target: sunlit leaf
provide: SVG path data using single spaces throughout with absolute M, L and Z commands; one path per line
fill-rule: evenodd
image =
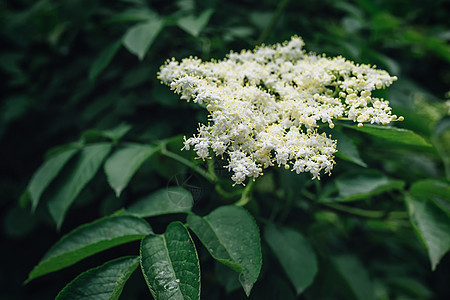
M 115 300 L 119 299 L 120 295 L 127 280 L 139 265 L 139 257 L 123 257 L 108 262 L 98 267 L 89 270 L 81 274 L 71 282 L 60 292 L 55 300 Z
M 298 232 L 288 228 L 276 227 L 272 224 L 270 224 L 265 227 L 264 236 L 265 241 L 267 242 L 286 273 L 289 279 L 295 288 L 297 295 L 301 294 L 306 288 L 312 284 L 318 270 L 318 265 L 315 253 L 307 239 Z
M 50 213 L 56 223 L 58 228 L 61 226 L 67 211 L 70 206 L 87 183 L 94 177 L 104 160 L 110 151 L 112 145 L 108 143 L 99 143 L 86 146 L 83 148 L 73 169 L 69 174 L 65 181 L 59 188 L 49 201 L 48 205 Z
M 257 226 L 253 218 L 245 209 L 235 206 L 223 206 L 218 208 L 205 217 L 201 217 L 192 214 L 188 215 L 187 222 L 189 226 L 199 238 L 211 255 L 217 260 L 228 266 L 240 274 L 239 279 L 245 292 L 248 296 L 259 275 L 262 262 L 261 249 L 259 231 Z
M 127 144 L 116 150 L 106 161 L 104 167 L 108 182 L 111 187 L 115 192 L 116 196 L 119 197 L 124 188 L 127 186 L 131 178 L 145 161 L 154 153 L 159 149 L 150 145 L 132 144 Z
M 143 239 L 141 245 L 141 267 L 146 281 L 154 298 L 160 300 L 180 300 L 189 299 L 191 300 L 200 299 L 200 268 L 196 250 L 193 242 L 187 230 L 181 222 L 172 222 L 167 228 L 165 233 L 161 235 L 150 235 Z
M 123 40 L 123 45 L 134 55 L 138 56 L 139 60 L 143 60 L 148 50 L 156 37 L 159 33 L 163 27 L 163 21 L 157 18 L 155 18 L 148 22 L 144 23 L 138 24 L 130 28 L 125 34 Z
M 193 16 L 188 16 L 178 19 L 178 23 L 177 21 L 178 26 L 184 30 L 188 33 L 196 37 L 197 37 L 202 30 L 207 24 L 210 18 L 214 11 L 213 9 L 208 9 L 204 11 L 197 17 Z
M 166 214 L 187 212 L 190 211 L 194 203 L 192 195 L 188 191 L 181 187 L 167 187 L 139 200 L 133 204 L 126 210 L 127 212 L 140 217 L 148 217 Z
M 62 269 L 94 254 L 118 245 L 141 239 L 145 236 L 152 233 L 152 230 L 148 223 L 141 219 L 133 216 L 121 216 L 120 215 L 102 218 L 91 223 L 85 224 L 75 229 L 60 239 L 45 255 L 37 266 L 30 272 L 28 280 Z

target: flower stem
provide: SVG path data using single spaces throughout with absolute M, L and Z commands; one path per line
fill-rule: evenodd
M 251 195 L 250 195 L 254 181 L 253 180 L 249 180 L 249 182 L 242 193 L 241 198 L 234 204 L 237 206 L 245 206 L 251 199 Z
M 202 176 L 209 181 L 209 182 L 214 183 L 218 180 L 215 174 L 211 173 L 208 172 L 198 166 L 191 161 L 179 155 L 168 150 L 167 151 L 166 145 L 163 141 L 160 145 L 161 149 L 161 154 L 165 156 L 173 159 L 185 165 L 193 170 Z

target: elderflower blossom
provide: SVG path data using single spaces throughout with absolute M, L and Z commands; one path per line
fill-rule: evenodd
M 330 173 L 334 164 L 334 155 L 336 151 L 336 141 L 317 130 L 321 124 L 327 123 L 330 128 L 334 128 L 333 119 L 351 119 L 360 126 L 364 123 L 386 124 L 398 118 L 391 114 L 390 102 L 372 96 L 372 91 L 386 87 L 398 78 L 368 65 L 359 65 L 340 57 L 331 58 L 307 53 L 303 50 L 304 41 L 298 37 L 292 37 L 290 41 L 272 46 L 261 46 L 252 51 L 244 50 L 239 53 L 230 53 L 225 60 L 204 62 L 199 59 L 190 57 L 180 61 L 170 60 L 163 65 L 159 73 L 159 79 L 187 101 L 191 101 L 205 107 L 209 113 L 209 123 L 199 125 L 197 134 L 185 140 L 183 149 L 193 149 L 201 159 L 209 158 L 211 149 L 217 156 L 225 156 L 229 163 L 226 167 L 232 172 L 232 180 L 237 184 L 243 184 L 246 178 L 255 178 L 262 175 L 263 169 L 275 165 L 284 167 L 297 173 L 308 172 L 315 178 L 320 178 L 321 172 Z

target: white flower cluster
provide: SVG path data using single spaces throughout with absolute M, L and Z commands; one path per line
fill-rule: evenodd
M 329 174 L 333 167 L 337 142 L 316 131 L 320 124 L 326 123 L 333 129 L 333 119 L 349 119 L 357 122 L 359 127 L 366 122 L 384 124 L 397 119 L 391 112 L 388 101 L 371 96 L 371 91 L 389 86 L 397 77 L 392 77 L 385 71 L 376 69 L 368 65 L 358 65 L 341 57 L 331 58 L 306 53 L 302 48 L 304 43 L 300 37 L 293 37 L 290 41 L 272 46 L 262 46 L 252 51 L 244 50 L 240 53 L 230 53 L 225 60 L 205 62 L 191 57 L 178 62 L 172 59 L 160 68 L 159 79 L 186 100 L 205 106 L 209 113 L 209 123 L 200 125 L 198 134 L 186 140 L 184 148 L 188 150 L 193 147 L 199 157 L 204 159 L 209 157 L 210 149 L 218 156 L 226 155 L 229 161 L 228 169 L 233 172 L 232 178 L 236 184 L 241 184 L 249 177 L 256 178 L 262 174 L 262 169 L 275 164 L 297 172 L 309 172 L 317 179 L 322 171 Z

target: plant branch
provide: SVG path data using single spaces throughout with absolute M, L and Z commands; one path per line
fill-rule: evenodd
M 408 218 L 408 213 L 401 211 L 395 211 L 391 212 L 379 211 L 367 210 L 358 208 L 350 207 L 349 206 L 336 203 L 319 203 L 331 209 L 366 218 L 379 219 L 387 218 L 391 219 Z
M 249 180 L 249 182 L 242 193 L 240 200 L 239 200 L 234 204 L 237 206 L 244 206 L 250 201 L 251 197 L 250 192 L 251 194 L 253 184 L 254 182 L 253 180 Z
M 210 182 L 214 184 L 217 180 L 217 179 L 216 175 L 208 172 L 198 166 L 191 161 L 179 155 L 168 150 L 167 149 L 165 143 L 161 143 L 160 145 L 161 149 L 161 154 L 165 156 L 173 159 L 185 165 L 193 170 L 202 176 Z

